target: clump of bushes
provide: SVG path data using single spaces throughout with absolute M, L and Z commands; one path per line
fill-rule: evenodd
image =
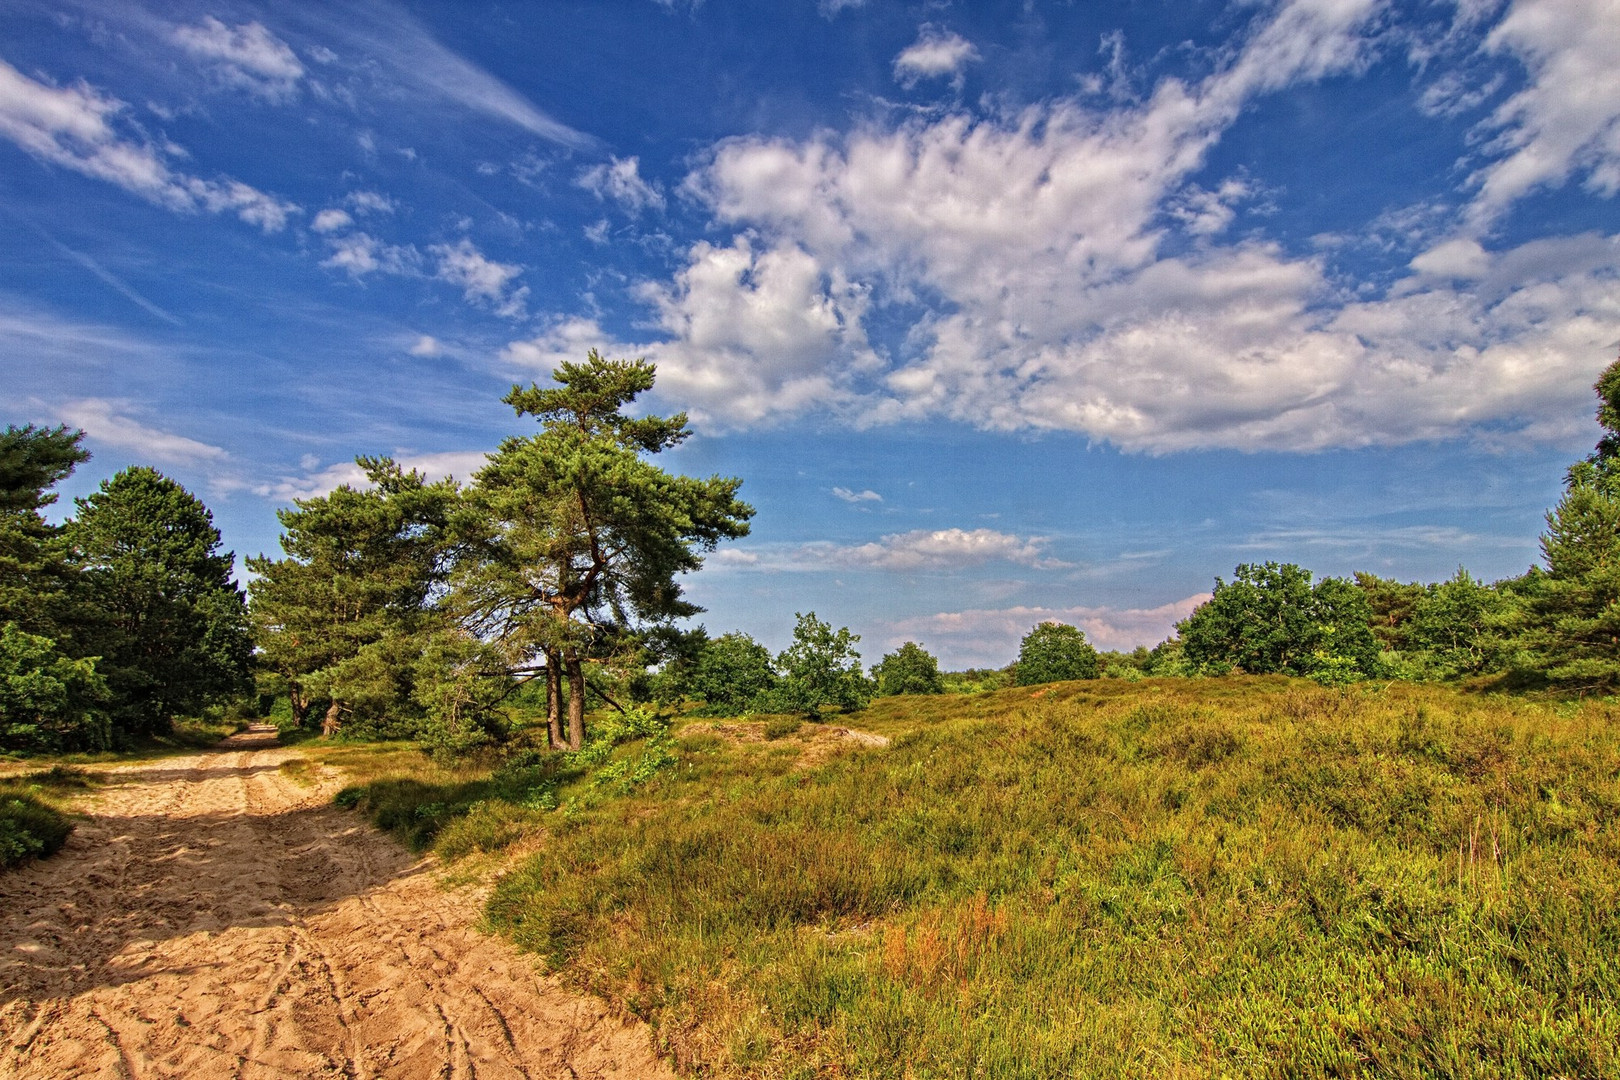
M 62 848 L 74 828 L 73 822 L 52 803 L 51 795 L 91 786 L 91 776 L 80 769 L 58 765 L 49 769 L 0 782 L 0 869 L 8 869 L 26 862 L 53 854 Z

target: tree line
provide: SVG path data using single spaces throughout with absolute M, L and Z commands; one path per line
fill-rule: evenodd
M 0 432 L 0 750 L 25 752 L 119 748 L 141 737 L 169 733 L 175 716 L 195 716 L 240 696 L 252 687 L 252 637 L 244 594 L 232 580 L 233 554 L 224 550 L 208 509 L 175 481 L 148 467 L 129 467 L 102 483 L 96 492 L 75 502 L 75 513 L 62 525 L 50 525 L 42 512 L 57 499 L 50 490 L 87 459 L 82 432 L 28 425 Z
M 655 381 L 651 363 L 606 359 L 593 350 L 583 363 L 560 364 L 551 387 L 514 386 L 504 401 L 539 430 L 504 440 L 469 484 L 429 479 L 386 458 L 357 458 L 367 479 L 281 510 L 283 556 L 249 558 L 250 588 L 238 589 L 208 509 L 176 482 L 147 467 L 129 467 L 105 482 L 60 526 L 45 521 L 52 488 L 87 458 L 80 431 L 10 426 L 0 438 L 0 750 L 107 749 L 168 730 L 175 716 L 196 715 L 245 695 L 283 703 L 293 724 L 364 736 L 410 736 L 451 755 L 508 737 L 515 702 L 543 710 L 550 746 L 580 750 L 589 708 L 686 702 L 710 714 L 850 712 L 880 695 L 956 692 L 1081 678 L 1283 673 L 1335 684 L 1363 678 L 1443 679 L 1498 674 L 1514 682 L 1605 693 L 1620 685 L 1620 359 L 1596 383 L 1603 436 L 1590 456 L 1568 467 L 1562 500 L 1548 515 L 1540 568 L 1491 584 L 1460 571 L 1444 583 L 1407 583 L 1368 574 L 1318 580 L 1294 563 L 1243 564 L 1158 647 L 1099 654 L 1078 627 L 1043 622 L 1022 639 L 1017 660 L 1003 669 L 946 673 L 920 643 L 907 642 L 865 671 L 852 631 L 800 613 L 790 646 L 778 655 L 740 631 L 709 638 L 679 582 L 721 541 L 746 536 L 754 509 L 739 499 L 740 479 L 671 475 L 651 459 L 689 436 L 685 415 L 632 417 L 624 410 Z

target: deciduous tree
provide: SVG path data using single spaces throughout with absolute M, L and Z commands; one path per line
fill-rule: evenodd
M 1067 680 L 1097 678 L 1100 666 L 1098 655 L 1079 628 L 1059 622 L 1044 622 L 1034 627 L 1021 641 L 1015 675 L 1016 685 L 1034 685 Z
M 846 713 L 863 707 L 870 701 L 873 687 L 862 671 L 859 654 L 853 646 L 861 639 L 846 627 L 835 630 L 810 612 L 797 615 L 792 644 L 777 658 L 780 680 L 770 698 L 776 711 L 801 713 L 814 717 L 827 707 Z
M 904 694 L 938 694 L 944 692 L 944 682 L 936 658 L 915 642 L 906 641 L 893 653 L 884 655 L 873 670 L 878 696 L 890 696 Z
M 1332 677 L 1374 674 L 1377 669 L 1379 646 L 1369 625 L 1371 613 L 1364 592 L 1349 581 L 1329 577 L 1313 585 L 1311 572 L 1293 564 L 1240 564 L 1231 583 L 1217 577 L 1212 597 L 1178 625 L 1183 654 L 1189 663 L 1202 670 L 1219 672 L 1237 668 L 1251 674 L 1280 673 Z

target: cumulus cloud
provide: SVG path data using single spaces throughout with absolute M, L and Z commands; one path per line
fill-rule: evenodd
M 576 317 L 555 320 L 543 331 L 531 339 L 510 342 L 500 353 L 500 358 L 508 364 L 542 373 L 549 373 L 565 361 L 582 361 L 590 349 L 597 348 L 613 355 L 633 355 L 634 350 L 612 342 L 595 320 Z
M 167 160 L 172 150 L 120 134 L 114 123 L 128 106 L 82 82 L 66 88 L 47 85 L 24 75 L 0 60 L 0 133 L 35 158 L 115 185 L 155 203 L 179 211 L 233 212 L 242 220 L 269 232 L 280 231 L 298 206 L 228 177 L 207 180 L 171 169 Z
M 443 354 L 442 344 L 433 336 L 424 334 L 419 336 L 416 342 L 412 344 L 408 350 L 410 355 L 422 358 L 433 358 Z
M 893 61 L 894 79 L 907 88 L 913 87 L 922 79 L 929 78 L 950 77 L 957 88 L 961 86 L 961 73 L 967 65 L 980 59 L 977 49 L 961 36 L 930 24 L 924 24 L 920 29 L 917 41 L 898 54 Z
M 210 62 L 213 71 L 226 83 L 270 101 L 286 101 L 294 97 L 306 71 L 290 47 L 257 21 L 231 27 L 211 16 L 205 16 L 200 24 L 179 26 L 172 32 L 173 41 L 194 56 Z
M 882 496 L 874 491 L 868 489 L 857 492 L 845 487 L 833 487 L 830 492 L 836 497 L 846 502 L 857 504 L 865 502 L 883 502 Z
M 1511 53 L 1521 59 L 1529 75 L 1526 85 L 1494 110 L 1483 127 L 1494 135 L 1483 150 L 1492 159 L 1473 175 L 1479 189 L 1468 216 L 1476 229 L 1491 226 L 1512 203 L 1539 188 L 1557 186 L 1582 173 L 1586 189 L 1608 197 L 1620 192 L 1620 64 L 1620 0 L 1518 0 L 1487 36 L 1484 47 L 1494 53 Z
M 485 256 L 470 240 L 463 239 L 454 244 L 431 245 L 427 250 L 438 259 L 436 277 L 463 289 L 467 301 L 487 304 L 501 316 L 515 318 L 524 315 L 528 287 L 510 288 L 511 282 L 524 270 L 520 265 L 500 263 Z
M 843 268 L 825 266 L 805 248 L 790 241 L 759 247 L 748 236 L 739 236 L 723 247 L 700 242 L 690 250 L 687 264 L 669 285 L 648 284 L 640 294 L 653 308 L 667 340 L 634 350 L 658 362 L 662 393 L 690 403 L 694 418 L 719 424 L 753 422 L 815 408 L 835 409 L 853 401 L 852 376 L 878 368 L 880 361 L 869 346 L 862 323 L 869 301 L 868 289 L 851 281 Z
M 576 180 L 577 186 L 593 193 L 600 200 L 612 199 L 634 215 L 648 209 L 663 210 L 666 200 L 658 187 L 639 176 L 639 159 L 633 156 L 623 159 L 613 158 L 608 162 L 582 170 Z
M 1322 256 L 1294 254 L 1250 236 L 1220 243 L 1252 188 L 1242 176 L 1204 187 L 1190 181 L 1223 133 L 1256 96 L 1364 65 L 1376 0 L 1298 0 L 1271 8 L 1211 73 L 1194 83 L 1166 77 L 1146 95 L 1099 106 L 1079 98 L 1054 100 L 1008 115 L 932 114 L 798 139 L 745 137 L 719 143 L 682 186 L 733 239 L 694 243 L 672 280 L 642 285 L 659 338 L 626 349 L 659 362 L 661 393 L 710 427 L 759 424 L 815 410 L 866 425 L 945 418 L 992 430 L 1061 429 L 1147 453 L 1204 448 L 1307 450 L 1484 433 L 1484 437 L 1561 438 L 1588 393 L 1593 358 L 1611 351 L 1620 329 L 1620 245 L 1596 233 L 1495 251 L 1464 235 L 1430 246 L 1386 295 L 1352 293 L 1333 278 Z M 868 338 L 873 314 L 907 322 L 879 351 Z
M 1080 627 L 1094 646 L 1104 650 L 1127 650 L 1156 643 L 1173 634 L 1174 625 L 1210 596 L 1205 592 L 1150 609 L 1079 606 L 1057 607 L 1029 606 L 944 612 L 895 620 L 887 625 L 884 636 L 891 646 L 906 640 L 923 640 L 952 665 L 1003 666 L 1016 658 L 1019 640 L 1040 622 L 1059 621 Z
M 84 429 L 92 439 L 122 449 L 137 452 L 143 459 L 170 465 L 216 464 L 225 461 L 230 455 L 222 448 L 144 424 L 128 415 L 129 403 L 97 398 L 86 398 L 67 402 L 58 409 L 58 415 L 67 425 Z

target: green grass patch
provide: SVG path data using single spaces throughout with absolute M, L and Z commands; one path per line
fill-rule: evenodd
M 890 747 L 836 755 L 806 770 L 778 745 L 719 739 L 695 725 L 677 740 L 681 762 L 657 783 L 573 815 L 542 818 L 547 843 L 499 882 L 489 921 L 585 986 L 656 1022 L 662 1042 L 686 1071 L 724 1075 L 917 1077 L 1224 1076 L 1596 1077 L 1620 1074 L 1620 717 L 1607 703 L 1545 704 L 1405 684 L 1332 690 L 1282 678 L 1076 682 L 979 694 L 883 699 L 846 723 L 892 737 Z
M 56 853 L 64 844 L 75 826 L 61 807 L 67 798 L 91 789 L 98 780 L 94 775 L 74 767 L 58 764 L 46 769 L 0 778 L 0 869 L 7 869 Z

